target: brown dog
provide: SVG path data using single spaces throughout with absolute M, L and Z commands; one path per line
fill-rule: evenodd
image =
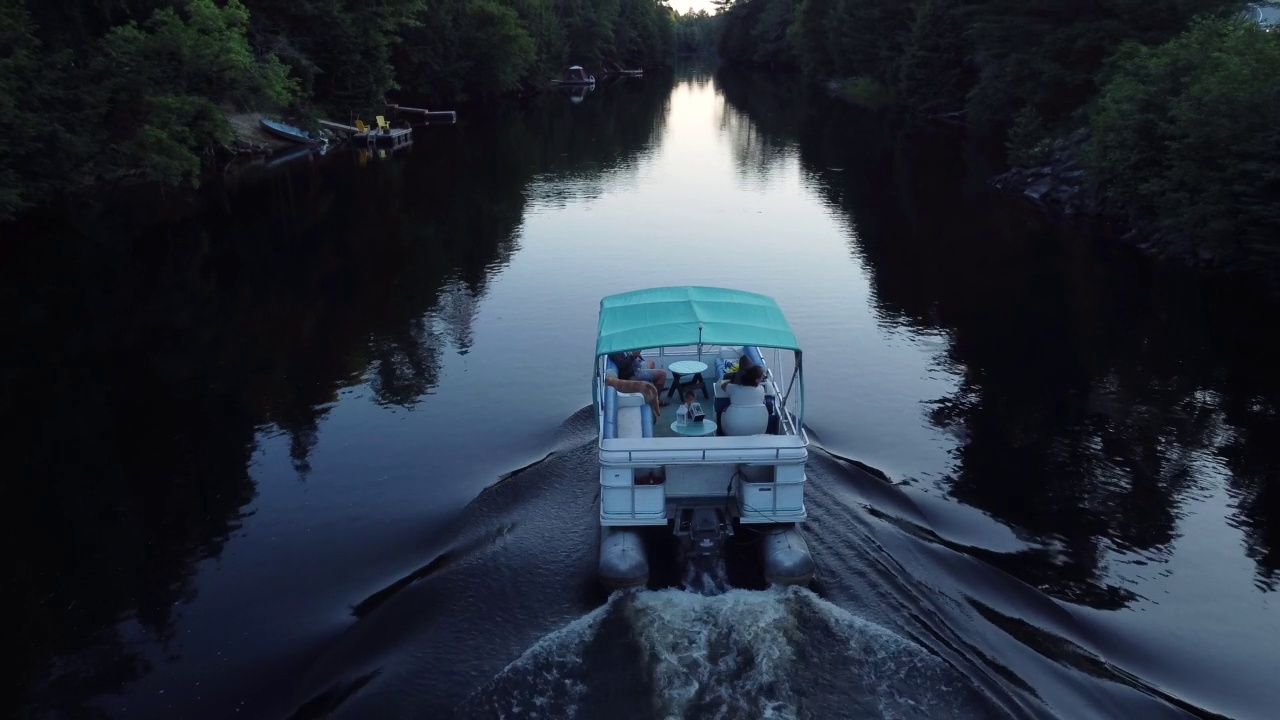
M 645 401 L 652 410 L 655 422 L 661 417 L 659 394 L 655 385 L 649 381 L 631 380 L 620 380 L 609 375 L 605 379 L 606 386 L 615 388 L 618 393 L 642 393 Z

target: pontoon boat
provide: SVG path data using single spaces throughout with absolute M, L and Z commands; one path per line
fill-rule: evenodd
M 684 557 L 719 556 L 726 538 L 748 525 L 761 532 L 760 560 L 767 583 L 808 584 L 815 565 L 797 525 L 807 519 L 804 494 L 808 439 L 803 427 L 802 352 L 777 303 L 767 296 L 730 289 L 688 286 L 655 288 L 607 296 L 601 300 L 593 382 L 593 400 L 598 419 L 600 478 L 600 580 L 611 588 L 647 584 L 650 564 L 641 534 L 666 529 L 677 537 Z M 663 397 L 673 398 L 656 422 L 642 392 L 619 392 L 605 380 L 619 376 L 619 363 L 631 363 L 634 351 L 667 373 Z M 765 369 L 764 381 L 752 387 L 730 387 L 723 381 L 744 356 Z M 691 390 L 700 404 L 713 406 L 700 423 L 677 417 L 678 397 Z

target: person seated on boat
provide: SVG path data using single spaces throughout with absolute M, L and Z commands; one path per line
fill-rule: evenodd
M 740 366 L 731 384 L 735 385 L 751 387 L 758 387 L 763 382 L 765 375 L 764 368 L 755 364 L 748 358 L 744 356 L 744 360 L 750 364 L 744 368 Z M 729 387 L 725 387 L 727 392 Z
M 639 380 L 651 382 L 656 388 L 660 396 L 665 388 L 667 373 L 664 369 L 656 368 L 654 361 L 644 359 L 640 350 L 635 350 L 628 353 L 616 353 L 608 355 L 618 369 L 618 380 Z M 660 403 L 663 407 L 669 404 L 665 398 L 660 398 Z
M 735 382 L 727 383 L 725 387 L 729 401 L 728 405 L 720 415 L 721 430 L 724 435 L 734 436 L 763 434 L 769 431 L 770 412 L 766 404 L 765 388 L 761 384 L 764 377 L 764 368 L 758 365 L 753 365 L 745 370 L 740 370 Z
M 723 381 L 720 386 L 722 391 L 726 391 L 729 384 L 740 384 L 749 369 L 754 367 L 758 367 L 750 357 L 744 354 L 740 358 L 737 364 L 725 373 Z

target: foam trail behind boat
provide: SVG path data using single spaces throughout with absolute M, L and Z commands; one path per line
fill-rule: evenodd
M 460 707 L 462 717 L 611 717 L 712 718 L 757 717 L 784 720 L 801 717 L 918 718 L 984 718 L 1004 715 L 968 685 L 965 676 L 919 645 L 846 612 L 802 588 L 792 587 L 763 591 L 731 590 L 711 597 L 677 590 L 619 592 L 603 607 L 543 638 Z M 601 693 L 601 680 L 614 689 Z

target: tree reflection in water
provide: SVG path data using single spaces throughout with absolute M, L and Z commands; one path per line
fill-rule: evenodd
M 249 468 L 260 433 L 285 432 L 293 467 L 305 479 L 323 419 L 345 388 L 367 382 L 378 404 L 411 407 L 437 386 L 443 353 L 469 349 L 476 303 L 514 252 L 532 178 L 550 176 L 590 186 L 601 173 L 628 167 L 661 129 L 671 79 L 658 77 L 570 106 L 535 107 L 517 121 L 428 129 L 413 151 L 362 165 L 356 153 L 333 152 L 322 160 L 304 159 L 181 197 L 128 196 L 105 206 L 10 227 L 5 237 L 28 239 L 9 248 L 0 283 L 6 292 L 0 402 L 11 413 L 7 477 L 20 478 L 24 517 L 14 578 L 22 606 L 16 641 L 25 654 L 12 696 L 34 713 L 92 714 L 87 699 L 117 690 L 150 671 L 142 646 L 154 641 L 169 653 L 176 607 L 192 598 L 196 562 L 220 554 L 257 493 Z
M 716 76 L 731 114 L 740 112 L 737 156 L 743 173 L 785 152 L 798 151 L 804 171 L 848 225 L 851 250 L 865 264 L 882 321 L 949 338 L 947 354 L 938 360 L 961 379 L 955 392 L 931 404 L 928 421 L 959 439 L 951 475 L 942 484 L 953 497 L 1060 545 L 1062 552 L 996 557 L 992 561 L 1056 596 L 1098 607 L 1117 608 L 1131 601 L 1132 593 L 1108 581 L 1108 564 L 1124 553 L 1157 560 L 1171 551 L 1187 499 L 1223 477 L 1233 502 L 1231 521 L 1245 533 L 1245 553 L 1255 562 L 1259 588 L 1275 591 L 1280 567 L 1280 508 L 1277 501 L 1280 382 L 1275 373 L 1280 347 L 1268 324 L 1277 307 L 1245 290 L 1134 257 L 1124 249 L 1051 230 L 1021 204 L 995 197 L 984 189 L 989 170 L 955 133 L 850 108 L 832 101 L 723 71 Z

